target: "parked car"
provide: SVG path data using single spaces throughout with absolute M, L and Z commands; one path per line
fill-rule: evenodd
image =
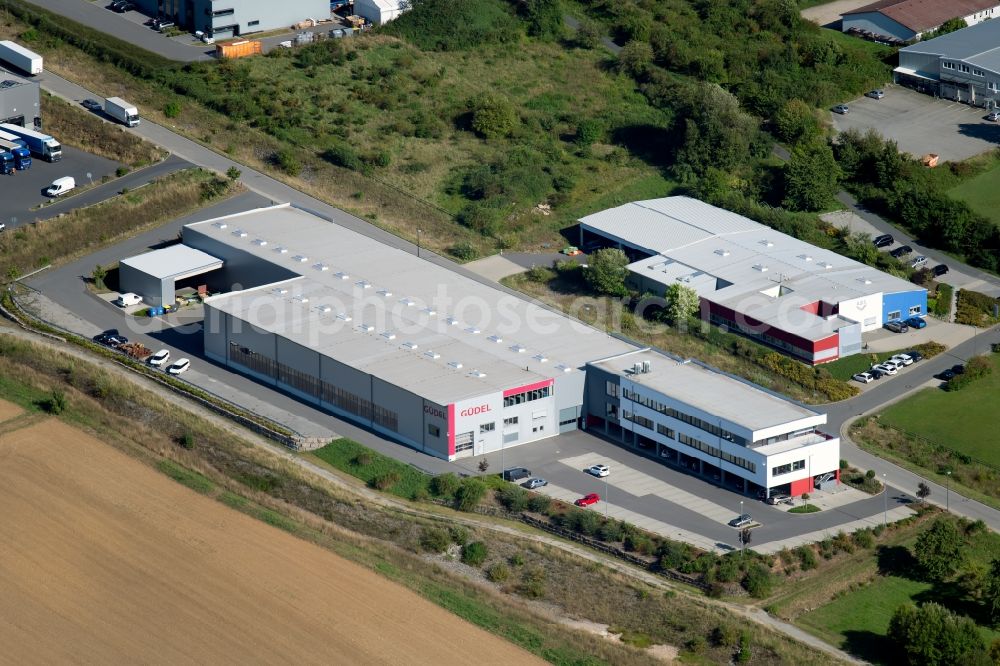
M 956 373 L 950 369 L 946 369 L 937 376 L 944 381 L 948 381 L 955 377 Z
M 881 365 L 886 368 L 890 368 L 897 371 L 903 368 L 905 364 L 902 361 L 891 358 L 882 362 Z
M 112 5 L 112 10 L 118 13 L 124 13 L 135 9 L 135 5 L 131 2 L 117 2 Z
M 519 467 L 509 468 L 503 471 L 502 475 L 502 479 L 513 482 L 523 479 L 526 479 L 532 476 L 531 472 L 527 468 Z
M 767 503 L 771 505 L 776 505 L 785 502 L 791 502 L 791 496 L 786 494 L 780 493 L 774 493 L 767 499 Z
M 932 269 L 932 272 L 935 277 L 938 277 L 947 274 L 949 271 L 949 267 L 943 264 L 939 264 Z
M 108 329 L 92 337 L 93 341 L 102 344 L 106 344 L 108 339 L 112 337 L 118 337 L 119 333 L 118 329 Z
M 582 507 L 586 507 L 595 504 L 600 501 L 600 496 L 596 493 L 590 493 L 578 499 L 574 502 L 576 506 Z
M 65 194 L 75 188 L 75 178 L 67 176 L 55 179 L 50 186 L 45 189 L 46 196 L 55 197 Z
M 542 478 L 533 478 L 528 480 L 525 484 L 523 484 L 526 489 L 533 490 L 548 485 L 548 481 Z
M 853 379 L 861 383 L 868 383 L 873 382 L 874 378 L 871 373 L 867 372 L 861 372 L 853 375 Z
M 884 324 L 884 328 L 891 331 L 895 333 L 904 333 L 908 331 L 908 327 L 905 323 L 898 321 L 892 321 Z
M 877 370 L 884 375 L 888 375 L 892 376 L 897 374 L 897 369 L 895 365 L 891 364 L 884 363 L 874 366 L 873 365 L 873 370 Z
M 158 367 L 164 365 L 170 357 L 170 350 L 162 349 L 152 355 L 148 360 L 150 365 Z
M 993 121 L 991 122 L 996 122 L 1000 121 L 1000 111 L 992 111 L 986 116 L 986 120 Z
M 163 20 L 158 23 L 156 27 L 157 30 L 162 33 L 163 32 L 170 28 L 175 27 L 175 22 L 168 20 Z
M 951 369 L 953 373 L 957 375 L 964 374 L 965 370 L 964 364 L 955 364 Z
M 876 89 L 865 93 L 865 96 L 873 99 L 880 100 L 884 97 L 884 91 L 881 89 Z
M 177 375 L 187 371 L 190 367 L 190 360 L 186 358 L 181 358 L 167 368 L 168 374 Z
M 878 380 L 885 376 L 887 374 L 876 367 L 872 367 L 868 372 L 872 377 L 873 379 Z
M 912 248 L 908 245 L 903 245 L 890 251 L 890 255 L 895 258 L 900 258 L 908 254 L 912 253 Z
M 81 102 L 81 105 L 88 110 L 97 112 L 103 110 L 103 104 L 97 100 L 88 98 Z
M 905 352 L 914 362 L 918 362 L 924 358 L 920 352 L 913 350 Z
M 749 525 L 753 522 L 750 514 L 741 514 L 729 522 L 730 526 L 738 528 L 744 527 Z
M 896 363 L 897 367 L 901 364 L 904 366 L 908 366 L 913 364 L 913 360 L 908 354 L 904 353 L 900 353 L 893 356 L 888 360 Z
M 848 106 L 844 104 L 840 104 L 833 107 L 832 111 L 838 114 L 844 115 L 848 114 L 850 110 Z
M 607 476 L 610 474 L 610 470 L 608 466 L 602 464 L 598 464 L 592 466 L 585 471 L 591 475 L 602 478 Z
M 894 237 L 890 234 L 884 234 L 874 238 L 873 243 L 876 247 L 880 248 L 887 247 L 891 246 L 894 242 Z
M 142 303 L 142 297 L 134 293 L 128 292 L 120 294 L 118 298 L 114 302 L 116 306 L 123 308 L 140 304 Z
M 926 327 L 927 325 L 926 321 L 922 317 L 914 317 L 908 318 L 905 322 L 910 328 L 921 329 Z
M 927 256 L 919 255 L 910 261 L 910 266 L 915 269 L 920 267 L 927 263 Z

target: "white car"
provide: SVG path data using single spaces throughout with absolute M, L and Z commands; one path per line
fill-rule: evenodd
M 186 358 L 181 358 L 166 369 L 168 373 L 174 375 L 178 375 L 188 370 L 190 366 L 190 360 Z
M 883 373 L 889 375 L 897 375 L 897 369 L 895 365 L 888 362 L 882 364 L 874 366 L 873 367 L 874 370 L 878 370 Z
M 912 365 L 914 361 L 913 361 L 912 357 L 904 353 L 895 355 L 888 359 L 898 365 L 907 366 Z
M 919 255 L 910 262 L 911 268 L 917 268 L 927 263 L 927 256 Z
M 158 367 L 164 365 L 170 357 L 170 353 L 169 350 L 161 349 L 151 356 L 148 360 L 150 365 Z
M 610 470 L 608 466 L 602 464 L 594 465 L 587 469 L 587 472 L 592 475 L 601 478 L 606 477 L 610 474 Z
M 905 364 L 900 360 L 899 360 L 894 357 L 883 362 L 882 365 L 892 367 L 898 371 L 903 368 Z
M 861 383 L 869 383 L 873 381 L 874 377 L 868 372 L 861 372 L 853 375 L 853 379 Z

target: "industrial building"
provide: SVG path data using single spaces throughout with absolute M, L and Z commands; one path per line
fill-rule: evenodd
M 27 127 L 42 128 L 42 119 L 40 113 L 40 86 L 38 82 L 25 79 L 6 70 L 0 68 L 0 123 L 10 123 Z
M 281 2 L 270 0 L 134 0 L 142 13 L 169 18 L 179 26 L 191 31 L 200 31 L 218 40 L 232 38 L 251 33 L 287 28 L 307 19 L 323 20 L 330 18 L 330 0 L 285 0 Z
M 717 371 L 695 361 L 677 359 L 646 349 L 591 362 L 587 368 L 587 428 L 603 433 L 629 447 L 655 456 L 658 460 L 693 471 L 740 492 L 771 494 L 778 492 L 799 496 L 826 482 L 839 483 L 840 438 L 819 430 L 828 417 L 741 379 Z
M 688 197 L 672 197 L 634 202 L 587 216 L 580 220 L 580 246 L 599 244 L 622 247 L 634 262 L 628 265 L 630 286 L 640 292 L 662 295 L 669 284 L 680 283 L 694 290 L 700 298 L 702 318 L 754 338 L 807 363 L 819 364 L 862 351 L 862 333 L 880 328 L 884 323 L 926 314 L 927 290 L 831 251 L 818 248 L 739 215 Z
M 960 18 L 971 26 L 1000 15 L 1000 4 L 995 0 L 880 0 L 841 15 L 843 32 L 862 31 L 893 40 L 907 42 L 918 39 L 924 34 L 932 32 L 951 19 Z
M 119 261 L 119 284 L 129 287 L 123 291 L 142 295 L 144 304 L 155 307 L 174 305 L 175 294 L 182 281 L 196 277 L 200 286 L 203 282 L 206 287 L 198 290 L 207 293 L 207 273 L 221 269 L 223 265 L 222 260 L 191 247 L 180 244 L 165 248 L 159 251 L 139 255 Z
M 1000 21 L 986 21 L 973 26 L 904 48 L 899 51 L 899 64 L 894 71 L 894 78 L 897 83 L 937 96 L 991 109 L 1000 106 L 998 91 L 1000 84 Z
M 355 0 L 354 7 L 354 13 L 368 20 L 374 25 L 382 25 L 396 18 L 409 8 L 409 4 L 408 0 Z

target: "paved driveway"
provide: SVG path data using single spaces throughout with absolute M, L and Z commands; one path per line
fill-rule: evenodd
M 960 161 L 1000 146 L 1000 124 L 984 120 L 987 111 L 969 105 L 931 97 L 899 86 L 887 86 L 882 101 L 864 97 L 849 102 L 850 113 L 846 115 L 832 114 L 834 126 L 838 131 L 854 128 L 864 131 L 871 128 L 883 136 L 897 142 L 901 150 L 918 157 L 928 153 L 939 154 L 942 161 Z

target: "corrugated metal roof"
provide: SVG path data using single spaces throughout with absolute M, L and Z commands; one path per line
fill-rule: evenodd
M 843 14 L 843 16 L 866 13 L 878 12 L 917 33 L 934 29 L 952 18 L 962 18 L 998 6 L 997 0 L 881 0 Z
M 902 61 L 906 54 L 924 54 L 937 55 L 945 58 L 965 61 L 991 71 L 1000 73 L 1000 20 L 987 20 L 972 26 L 929 40 L 908 46 L 900 50 L 901 66 L 906 64 Z
M 178 244 L 122 260 L 120 263 L 128 266 L 159 279 L 169 278 L 177 275 L 210 271 L 222 266 L 222 260 L 197 249 L 182 244 Z
M 302 276 L 282 283 L 213 297 L 207 301 L 211 306 L 441 404 L 528 384 L 562 375 L 559 365 L 580 369 L 590 360 L 637 348 L 578 321 L 389 246 L 286 204 L 189 225 L 198 231 Z

